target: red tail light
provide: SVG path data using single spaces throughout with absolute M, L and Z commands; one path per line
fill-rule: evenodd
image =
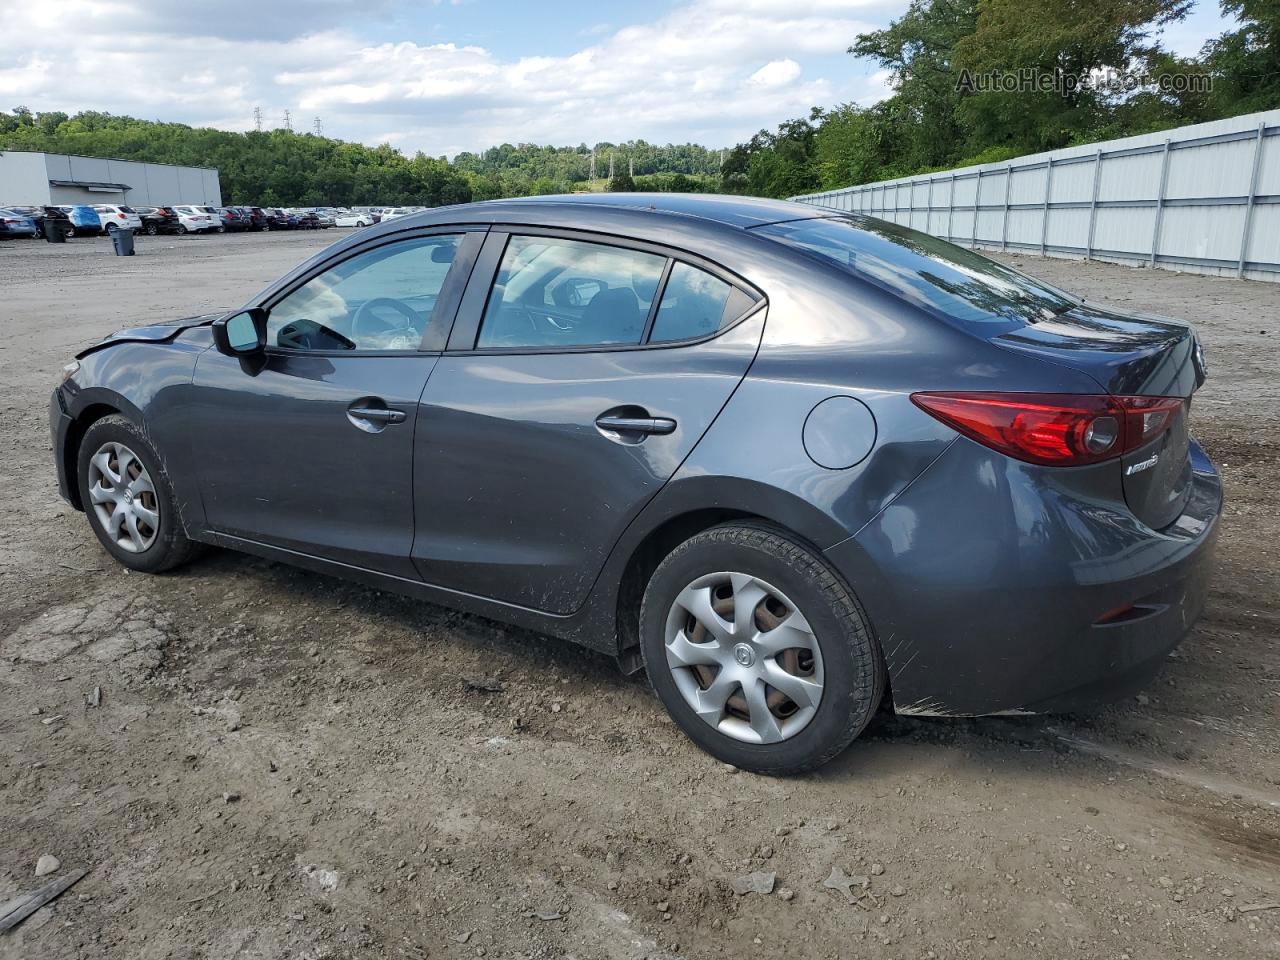
M 970 438 L 1017 459 L 1042 465 L 1074 467 L 1120 457 L 1162 434 L 1173 423 L 1173 415 L 1185 401 L 1178 398 L 1091 395 L 980 392 L 914 393 L 911 400 L 930 414 Z

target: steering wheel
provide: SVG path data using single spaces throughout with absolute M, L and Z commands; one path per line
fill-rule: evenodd
M 363 338 L 378 337 L 385 338 L 393 334 L 417 334 L 416 326 L 421 320 L 421 316 L 409 305 L 399 300 L 388 297 L 379 297 L 367 301 L 359 307 L 351 322 L 351 338 L 358 342 Z M 387 306 L 403 316 L 403 324 L 398 324 L 383 317 L 376 316 L 374 311 Z

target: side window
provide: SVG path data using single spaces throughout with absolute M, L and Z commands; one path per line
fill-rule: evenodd
M 310 350 L 414 350 L 420 345 L 434 312 L 437 298 L 455 256 L 460 236 L 440 235 L 399 241 L 361 253 L 312 278 L 271 308 L 266 331 L 268 344 L 283 349 Z
M 742 303 L 733 286 L 707 272 L 684 263 L 677 262 L 673 266 L 655 320 L 649 342 L 663 342 L 696 338 L 708 336 L 718 330 L 723 322 L 733 319 L 746 308 L 747 303 Z M 737 307 L 734 316 L 725 316 L 729 306 Z
M 476 345 L 481 348 L 616 345 L 639 344 L 667 258 L 630 249 L 568 239 L 531 236 L 513 236 L 509 239 L 486 310 Z

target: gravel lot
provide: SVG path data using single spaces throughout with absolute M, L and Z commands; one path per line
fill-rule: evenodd
M 734 773 L 693 749 L 638 680 L 621 677 L 606 659 L 518 630 L 237 554 L 220 551 L 162 578 L 130 574 L 107 559 L 82 518 L 56 496 L 45 403 L 59 369 L 78 348 L 131 321 L 233 307 L 335 235 L 326 233 L 139 239 L 137 258 L 115 259 L 106 240 L 0 243 L 0 538 L 0 902 L 39 886 L 34 865 L 46 853 L 89 876 L 0 941 L 2 958 L 680 957 L 1123 958 L 1280 957 L 1280 510 L 1279 288 L 1257 283 L 1018 256 L 1017 265 L 1088 297 L 1198 322 L 1213 376 L 1196 401 L 1195 431 L 1224 472 L 1229 499 L 1214 590 L 1204 619 L 1146 694 L 1093 716 L 962 721 L 879 718 L 846 755 L 816 775 L 785 781 Z M 777 874 L 773 893 L 734 894 L 734 879 L 759 871 Z M 856 902 L 822 883 L 836 868 L 855 879 Z M 499 681 L 491 692 L 467 685 L 478 677 Z

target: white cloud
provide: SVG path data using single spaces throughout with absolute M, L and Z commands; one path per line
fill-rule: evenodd
M 248 129 L 255 105 L 273 126 L 286 108 L 293 111 L 295 128 L 306 129 L 318 114 L 327 134 L 374 143 L 394 130 L 397 146 L 438 154 L 519 141 L 564 144 L 642 137 L 651 141 L 688 140 L 727 145 L 815 106 L 868 97 L 884 89 L 881 82 L 862 87 L 853 58 L 842 54 L 855 35 L 876 25 L 862 16 L 883 19 L 885 0 L 818 0 L 795 7 L 766 0 L 689 0 L 649 22 L 584 36 L 580 48 L 565 55 L 504 58 L 481 46 L 446 43 L 370 43 L 352 25 L 392 14 L 398 0 L 375 0 L 355 14 L 347 0 L 230 0 L 218 5 L 176 4 L 162 0 L 46 0 L 39 4 L 0 2 L 0 104 L 23 103 L 35 109 L 94 109 L 231 129 Z M 103 74 L 101 59 L 41 59 L 28 39 L 38 35 L 56 35 L 65 49 L 113 50 L 127 56 L 127 68 Z M 829 79 L 800 66 L 809 57 L 835 58 Z
M 801 66 L 795 61 L 788 58 L 769 62 L 750 76 L 748 83 L 763 87 L 778 87 L 787 85 L 800 76 Z

